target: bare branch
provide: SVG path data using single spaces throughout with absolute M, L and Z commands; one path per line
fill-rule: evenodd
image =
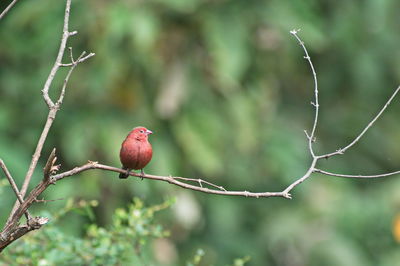
M 53 183 L 53 178 L 43 179 L 29 194 L 22 204 L 20 204 L 12 214 L 8 221 L 0 234 L 0 251 L 16 239 L 12 236 L 19 230 L 18 222 L 23 214 L 27 211 L 30 206 L 36 201 L 38 196 L 49 186 Z M 28 220 L 26 225 L 29 230 L 24 230 L 25 234 L 32 230 L 37 229 L 43 224 L 47 223 L 48 219 L 41 217 L 36 217 Z M 35 219 L 40 219 L 43 223 L 35 223 Z M 32 229 L 32 223 L 35 225 Z M 20 238 L 23 234 L 21 232 Z
M 73 70 L 78 63 L 83 62 L 82 57 L 80 62 L 76 62 L 72 66 L 71 70 L 69 71 L 64 83 L 61 93 L 56 106 L 50 98 L 48 92 L 51 84 L 60 66 L 65 50 L 67 40 L 69 36 L 76 34 L 76 32 L 69 32 L 68 28 L 71 0 L 67 0 L 66 3 L 63 31 L 61 42 L 58 54 L 55 62 L 45 83 L 43 90 L 42 89 L 43 96 L 50 110 L 47 118 L 45 126 L 40 137 L 34 154 L 23 184 L 21 191 L 21 195 L 24 196 L 31 179 L 34 170 L 40 157 L 43 146 L 48 134 L 49 130 L 52 125 L 54 119 L 59 108 L 65 93 L 65 88 L 68 80 Z M 89 57 L 85 58 L 88 59 Z
M 44 217 L 36 217 L 29 219 L 28 223 L 23 225 L 19 225 L 7 238 L 3 238 L 2 234 L 1 236 L 0 234 L 0 253 L 10 244 L 31 231 L 36 230 L 40 228 L 47 223 L 48 223 L 49 219 Z
M 50 110 L 46 123 L 39 140 L 34 154 L 23 184 L 21 191 L 22 196 L 24 196 L 31 179 L 34 170 L 40 157 L 44 142 L 47 137 L 48 132 L 51 126 L 56 114 L 57 110 L 54 109 L 54 105 L 53 101 L 49 98 L 49 89 L 56 74 L 58 70 L 63 57 L 66 45 L 67 40 L 69 36 L 68 26 L 69 22 L 69 16 L 70 12 L 71 0 L 67 0 L 66 3 L 63 31 L 61 42 L 58 54 L 55 62 L 53 66 L 42 90 L 43 95 L 44 99 Z
M 300 184 L 310 177 L 314 170 L 314 168 L 318 160 L 318 159 L 314 157 L 311 164 L 310 168 L 307 171 L 302 177 L 298 179 L 287 187 L 283 192 L 288 194 L 290 191 L 298 185 Z
M 314 171 L 316 173 L 320 173 L 326 175 L 338 177 L 346 178 L 350 178 L 369 179 L 386 177 L 398 174 L 400 174 L 400 171 L 396 171 L 388 173 L 372 175 L 352 175 L 340 174 L 329 172 L 319 169 L 315 168 Z
M 181 177 L 173 177 L 174 179 L 188 181 L 194 182 L 198 183 L 200 187 L 203 187 L 203 183 L 215 188 L 220 189 L 218 190 L 226 191 L 226 189 L 222 186 L 216 185 L 210 182 L 206 181 L 202 179 L 187 178 Z
M 65 80 L 61 91 L 60 96 L 56 104 L 53 102 L 49 96 L 49 89 L 55 76 L 57 72 L 60 67 L 65 50 L 66 44 L 69 36 L 77 34 L 77 31 L 69 32 L 68 28 L 71 3 L 71 0 L 66 0 L 66 4 L 64 18 L 63 33 L 61 38 L 61 42 L 57 57 L 55 62 L 50 72 L 48 77 L 42 90 L 42 94 L 45 101 L 49 108 L 48 116 L 44 127 L 39 139 L 28 170 L 25 177 L 20 193 L 22 198 L 24 197 L 26 193 L 34 171 L 37 165 L 37 163 L 41 155 L 41 152 L 49 131 L 56 116 L 56 114 L 59 109 L 65 94 L 66 85 L 71 74 L 76 65 L 84 61 L 81 57 L 79 61 L 74 62 Z M 14 205 L 13 209 L 7 222 L 10 222 L 11 218 L 15 212 L 18 206 L 19 202 L 17 201 Z M 91 54 L 85 58 L 85 60 L 89 58 L 95 54 Z
M 76 60 L 77 61 L 73 61 L 73 63 L 59 64 L 60 67 L 70 67 L 74 65 L 74 64 L 78 64 L 85 61 L 86 60 L 95 55 L 95 53 L 90 53 L 84 57 L 81 58 Z
M 70 35 L 70 33 L 68 29 L 71 0 L 67 0 L 66 5 L 64 19 L 63 33 L 62 35 L 61 42 L 58 54 L 55 62 L 52 68 L 43 88 L 42 91 L 43 96 L 46 103 L 50 109 L 54 106 L 53 102 L 50 98 L 48 93 L 49 89 L 62 61 L 62 58 L 64 54 L 67 41 L 67 40 Z
M 400 90 L 400 85 L 394 92 L 382 108 L 378 113 L 371 121 L 353 141 L 345 147 L 337 150 L 337 151 L 330 153 L 318 156 L 318 158 L 328 158 L 337 155 L 342 154 L 348 149 L 358 142 L 361 138 L 368 130 L 378 119 L 390 104 L 394 98 L 398 93 Z
M 315 134 L 318 121 L 319 114 L 319 110 L 318 89 L 318 84 L 317 75 L 315 69 L 304 43 L 297 34 L 300 30 L 300 29 L 297 30 L 291 30 L 290 32 L 297 40 L 301 46 L 305 54 L 304 58 L 307 60 L 310 66 L 313 75 L 314 83 L 314 90 L 315 102 L 311 102 L 311 104 L 315 107 L 315 111 L 314 122 L 312 128 L 311 133 L 309 136 L 306 131 L 306 134 L 308 139 L 309 149 L 312 156 L 313 157 L 315 157 L 314 150 L 313 152 L 312 144 L 315 140 Z
M 59 109 L 63 101 L 65 94 L 66 87 L 69 79 L 73 71 L 78 64 L 95 55 L 94 53 L 90 53 L 88 56 L 84 57 L 84 56 L 86 53 L 85 51 L 80 55 L 76 61 L 74 61 L 72 55 L 72 48 L 71 51 L 71 60 L 73 60 L 72 62 L 73 62 L 69 71 L 70 72 L 68 72 L 63 84 L 60 95 L 55 105 L 57 109 Z
M 71 66 L 75 64 L 75 61 L 73 57 L 73 48 L 72 47 L 68 47 L 70 53 L 71 65 Z
M 3 11 L 0 15 L 0 20 L 8 13 L 11 8 L 15 5 L 18 0 L 13 0 Z
M 18 200 L 21 204 L 23 203 L 23 199 L 21 196 L 17 186 L 12 176 L 6 166 L 3 160 L 1 158 L 0 161 L 0 166 L 3 170 Z M 25 212 L 27 220 L 29 220 L 31 217 L 28 211 Z
M 26 176 L 20 192 L 22 199 L 25 195 L 31 179 L 31 177 L 36 166 L 43 146 L 46 139 L 51 126 L 55 117 L 57 110 L 55 109 L 51 109 L 48 115 L 45 126 L 44 127 L 40 137 L 34 154 L 32 160 L 31 164 L 28 171 L 27 176 Z M 7 221 L 9 223 L 13 213 L 15 212 L 19 205 L 19 204 L 18 200 L 14 205 L 14 206 Z
M 178 180 L 194 181 L 195 180 L 198 182 L 198 179 L 193 179 L 180 177 L 165 176 L 161 176 L 137 173 L 131 171 L 128 175 L 133 176 L 140 178 L 163 181 L 184 188 L 211 194 L 237 196 L 252 197 L 256 198 L 265 197 L 279 197 L 290 198 L 286 192 L 260 192 L 238 191 L 228 191 L 219 186 L 208 182 L 206 183 L 219 189 L 218 190 L 190 184 L 188 184 Z M 121 173 L 126 173 L 126 170 L 89 161 L 88 163 L 79 167 L 76 167 L 71 170 L 53 176 L 54 181 L 58 181 L 69 176 L 75 175 L 82 172 L 93 169 L 101 169 L 114 172 Z M 205 183 L 205 181 L 201 181 Z
M 63 101 L 65 94 L 66 86 L 71 75 L 73 71 L 77 65 L 78 64 L 73 64 L 69 71 L 68 72 L 66 77 L 63 83 L 63 84 L 60 95 L 55 105 L 57 109 L 59 109 Z
M 383 107 L 379 112 L 364 129 L 350 144 L 343 148 L 341 148 L 332 153 L 316 156 L 313 150 L 312 144 L 315 140 L 315 133 L 318 121 L 319 112 L 318 91 L 317 75 L 310 57 L 304 44 L 297 34 L 301 30 L 293 30 L 289 32 L 294 35 L 302 47 L 305 53 L 305 58 L 308 62 L 311 68 L 313 74 L 314 80 L 314 84 L 315 102 L 310 102 L 315 108 L 315 114 L 314 121 L 312 129 L 311 134 L 308 134 L 307 131 L 304 131 L 308 140 L 309 148 L 310 153 L 313 159 L 310 167 L 304 176 L 298 179 L 290 185 L 283 191 L 288 193 L 296 186 L 300 184 L 310 177 L 313 172 L 323 173 L 322 174 L 340 177 L 355 178 L 375 178 L 388 176 L 393 175 L 400 173 L 399 171 L 377 175 L 344 175 L 327 172 L 316 168 L 315 167 L 317 163 L 320 159 L 327 158 L 337 155 L 342 154 L 348 149 L 358 142 L 361 138 L 367 131 L 376 121 L 382 114 L 390 103 L 400 90 L 400 86 L 398 87 Z

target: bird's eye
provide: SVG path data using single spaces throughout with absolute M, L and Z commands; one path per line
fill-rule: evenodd
M 144 133 L 144 130 L 140 130 L 140 133 Z

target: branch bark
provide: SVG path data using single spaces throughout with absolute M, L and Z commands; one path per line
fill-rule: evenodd
M 232 196 L 238 196 L 258 198 L 265 197 L 282 197 L 289 198 L 286 192 L 261 192 L 239 191 L 229 191 L 220 186 L 204 180 L 200 179 L 187 178 L 181 177 L 165 176 L 161 176 L 146 174 L 136 173 L 131 171 L 128 175 L 140 178 L 155 180 L 166 182 L 184 188 L 196 191 L 212 194 Z M 98 162 L 89 161 L 88 163 L 65 172 L 52 176 L 55 182 L 56 182 L 66 177 L 72 176 L 88 170 L 96 169 L 100 169 L 120 173 L 126 173 L 126 170 L 119 168 L 97 163 Z M 199 184 L 198 186 L 189 184 L 182 181 L 190 182 L 194 182 Z M 203 183 L 210 187 L 203 186 L 202 183 Z
M 0 166 L 3 170 L 18 200 L 21 205 L 23 202 L 23 198 L 22 198 L 17 186 L 11 174 L 2 159 L 0 159 Z M 27 220 L 29 220 L 31 217 L 28 211 L 25 212 Z
M 44 144 L 57 113 L 62 103 L 65 93 L 66 86 L 72 72 L 78 64 L 86 60 L 95 55 L 93 52 L 84 57 L 85 53 L 84 51 L 77 61 L 73 60 L 72 55 L 71 58 L 72 62 L 67 65 L 71 67 L 64 81 L 58 101 L 55 104 L 49 96 L 49 90 L 56 74 L 60 67 L 63 66 L 62 59 L 65 52 L 66 44 L 69 37 L 77 34 L 77 31 L 69 32 L 69 19 L 71 3 L 71 0 L 67 0 L 64 15 L 63 34 L 62 34 L 60 47 L 57 56 L 56 60 L 43 87 L 42 92 L 43 97 L 49 109 L 49 111 L 45 125 L 39 139 L 28 170 L 21 188 L 20 193 L 22 198 L 25 196 L 33 174 L 41 154 Z M 19 205 L 19 201 L 16 201 L 9 217 L 15 212 Z M 10 218 L 6 221 L 9 222 Z
M 26 193 L 43 148 L 45 142 L 58 110 L 59 110 L 63 101 L 67 84 L 72 72 L 78 64 L 83 62 L 96 54 L 91 53 L 86 56 L 84 51 L 77 60 L 74 60 L 71 53 L 71 63 L 63 64 L 62 59 L 64 54 L 67 41 L 69 37 L 77 34 L 77 31 L 69 32 L 69 20 L 71 0 L 66 0 L 66 4 L 64 18 L 63 30 L 60 47 L 56 59 L 42 90 L 42 94 L 45 102 L 49 108 L 49 112 L 43 129 L 39 139 L 28 170 L 25 177 L 21 190 L 19 190 L 2 160 L 1 165 L 17 197 L 17 199 L 4 227 L 0 234 L 0 252 L 8 245 L 20 237 L 29 232 L 39 228 L 49 220 L 43 217 L 36 217 L 32 218 L 28 212 L 28 209 L 33 202 L 37 201 L 37 198 L 49 185 L 54 183 L 54 179 L 51 178 L 51 174 L 59 168 L 54 165 L 55 161 L 55 149 L 49 158 L 49 161 L 44 170 L 44 179 L 33 189 L 25 200 L 23 199 Z M 59 68 L 67 66 L 71 68 L 64 80 L 58 100 L 54 103 L 49 95 L 49 89 Z M 19 220 L 25 212 L 28 219 L 26 225 L 18 225 Z

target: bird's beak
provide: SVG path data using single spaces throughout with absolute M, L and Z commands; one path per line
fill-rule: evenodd
M 146 130 L 146 134 L 149 135 L 154 133 L 150 130 Z

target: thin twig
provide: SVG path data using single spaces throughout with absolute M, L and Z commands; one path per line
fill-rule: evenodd
M 23 203 L 23 199 L 20 194 L 19 190 L 11 174 L 2 159 L 0 159 L 0 166 L 3 170 L 17 198 L 21 205 Z M 25 214 L 28 221 L 29 219 L 30 221 L 31 216 L 27 209 Z
M 75 64 L 75 61 L 73 57 L 73 48 L 72 47 L 68 47 L 69 52 L 70 52 L 71 66 Z
M 315 134 L 317 126 L 319 114 L 319 109 L 318 88 L 318 84 L 317 75 L 315 69 L 304 43 L 297 34 L 300 30 L 300 29 L 296 30 L 291 30 L 290 32 L 297 40 L 301 46 L 305 54 L 304 58 L 308 61 L 310 67 L 313 75 L 314 83 L 314 90 L 315 102 L 310 103 L 315 107 L 315 113 L 314 120 L 310 136 L 305 130 L 308 139 L 309 149 L 312 156 L 312 157 L 316 157 L 315 156 L 312 145 L 315 140 Z
M 50 99 L 49 94 L 49 89 L 56 74 L 60 66 L 65 50 L 66 45 L 68 38 L 71 34 L 68 29 L 69 25 L 69 16 L 70 12 L 71 0 L 67 0 L 66 5 L 64 19 L 63 32 L 59 49 L 56 60 L 51 70 L 43 88 L 42 91 L 43 96 L 45 101 L 49 108 L 52 108 L 54 105 L 53 101 Z
M 314 171 L 316 173 L 320 173 L 326 175 L 338 177 L 346 178 L 350 178 L 369 179 L 386 177 L 398 174 L 400 174 L 400 171 L 396 171 L 388 173 L 379 174 L 373 175 L 355 175 L 339 174 L 330 172 L 315 168 Z
M 64 63 L 59 64 L 60 67 L 70 67 L 74 65 L 75 64 L 81 63 L 82 62 L 86 60 L 95 55 L 95 53 L 90 53 L 84 57 L 81 58 L 76 60 L 71 63 L 67 63 L 63 64 Z
M 313 143 L 315 140 L 315 134 L 317 126 L 319 114 L 318 86 L 317 75 L 313 64 L 304 43 L 298 35 L 297 33 L 301 30 L 300 29 L 296 30 L 291 30 L 290 32 L 297 40 L 301 46 L 305 54 L 304 58 L 308 61 L 310 67 L 313 75 L 314 83 L 314 92 L 315 100 L 312 104 L 315 108 L 315 113 L 314 120 L 311 132 L 309 135 L 305 129 L 304 132 L 307 138 L 309 151 L 312 157 L 312 161 L 310 166 L 306 173 L 301 177 L 297 179 L 291 184 L 283 191 L 287 198 L 291 198 L 291 193 L 290 195 L 291 190 L 295 188 L 295 187 L 303 182 L 310 177 L 318 160 L 313 150 Z
M 8 13 L 11 8 L 15 5 L 18 0 L 13 0 L 3 11 L 0 15 L 0 20 Z
M 298 179 L 290 185 L 283 191 L 288 193 L 296 186 L 300 184 L 310 177 L 313 172 L 316 172 L 332 176 L 352 178 L 375 178 L 388 176 L 393 175 L 400 173 L 400 171 L 389 173 L 377 175 L 346 175 L 336 174 L 328 172 L 315 168 L 316 164 L 320 159 L 327 158 L 337 155 L 342 154 L 348 149 L 358 142 L 360 139 L 382 114 L 400 90 L 400 85 L 394 92 L 383 107 L 378 113 L 364 129 L 352 142 L 345 147 L 338 150 L 334 152 L 322 155 L 315 155 L 312 145 L 315 140 L 315 133 L 318 121 L 319 110 L 318 93 L 318 88 L 317 77 L 315 69 L 303 41 L 299 37 L 297 34 L 300 30 L 293 30 L 289 32 L 295 36 L 298 41 L 302 47 L 305 53 L 305 59 L 307 59 L 312 71 L 314 79 L 314 84 L 315 102 L 312 102 L 312 104 L 315 108 L 315 116 L 311 134 L 308 134 L 307 131 L 304 131 L 307 137 L 309 146 L 309 150 L 311 155 L 313 159 L 310 167 L 307 171 L 305 175 Z
M 334 152 L 318 156 L 318 158 L 328 158 L 337 155 L 342 154 L 351 147 L 359 141 L 360 139 L 368 130 L 378 119 L 390 104 L 394 98 L 398 93 L 400 90 L 400 85 L 394 92 L 382 108 L 374 118 L 368 124 L 356 138 L 349 144 L 343 148 L 341 148 Z
M 44 203 L 58 201 L 65 200 L 65 198 L 60 198 L 56 199 L 49 200 L 41 199 L 37 199 L 33 202 L 40 203 Z
M 210 182 L 206 181 L 202 179 L 187 178 L 181 177 L 173 177 L 174 179 L 188 181 L 194 182 L 198 183 L 202 188 L 202 183 L 206 184 L 212 187 L 214 187 L 220 190 L 226 191 L 226 189 L 222 186 L 216 185 Z
M 63 101 L 65 94 L 66 86 L 71 75 L 73 71 L 77 65 L 77 64 L 78 63 L 74 62 L 71 68 L 70 68 L 64 81 L 63 84 L 60 95 L 55 105 L 56 107 L 57 105 L 57 109 L 59 109 Z M 83 56 L 85 52 L 83 52 L 82 54 Z

